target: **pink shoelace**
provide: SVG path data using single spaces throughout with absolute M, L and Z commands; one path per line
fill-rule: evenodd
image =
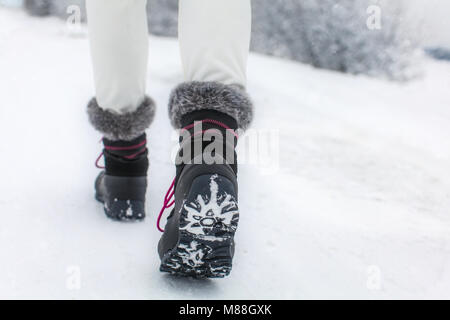
M 140 143 L 136 145 L 123 147 L 105 146 L 104 147 L 105 150 L 112 151 L 123 151 L 139 149 L 145 146 L 147 142 L 147 140 L 145 140 Z M 139 151 L 133 154 L 128 156 L 124 156 L 124 158 L 131 160 L 135 158 L 146 151 L 145 147 L 143 150 L 139 150 Z M 104 155 L 104 151 L 102 151 L 96 160 L 95 164 L 97 168 L 102 169 L 106 168 L 104 166 L 100 166 L 99 163 L 101 159 Z M 100 140 L 101 141 L 104 139 Z
M 163 215 L 166 210 L 171 208 L 175 204 L 175 200 L 172 200 L 175 194 L 175 184 L 176 178 L 174 178 L 172 183 L 165 195 L 164 200 L 163 206 L 161 210 L 157 219 L 157 228 L 160 232 L 164 232 L 164 229 L 161 228 L 161 220 Z M 233 134 L 236 138 L 239 138 L 238 134 L 237 134 L 229 127 L 223 123 L 219 121 L 211 119 L 206 119 L 201 121 L 197 121 L 193 124 L 181 129 L 181 131 L 186 130 L 192 129 L 198 122 L 205 123 L 209 123 L 217 125 L 227 130 L 231 130 Z M 205 133 L 208 130 L 205 130 L 194 134 L 194 136 Z
M 157 220 L 157 229 L 161 232 L 165 232 L 163 231 L 165 230 L 160 227 L 160 223 L 165 210 L 170 208 L 175 204 L 175 200 L 172 200 L 174 196 L 175 192 L 175 179 L 173 179 L 173 181 L 165 196 L 164 201 L 163 207 L 162 207 L 158 217 Z

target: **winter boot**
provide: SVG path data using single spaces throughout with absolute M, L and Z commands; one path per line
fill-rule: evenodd
M 161 271 L 177 275 L 201 278 L 221 278 L 230 275 L 235 248 L 234 236 L 237 229 L 239 217 L 238 198 L 237 165 L 235 149 L 237 142 L 237 129 L 242 126 L 236 119 L 243 119 L 224 111 L 234 103 L 237 111 L 240 106 L 246 107 L 249 113 L 251 105 L 244 92 L 235 88 L 216 84 L 194 84 L 194 87 L 178 88 L 182 97 L 201 95 L 196 101 L 199 111 L 194 111 L 185 104 L 178 109 L 177 118 L 172 117 L 172 122 L 180 122 L 174 125 L 183 128 L 180 133 L 180 151 L 177 158 L 177 173 L 174 182 L 166 195 L 163 208 L 158 219 L 158 229 L 164 233 L 157 247 L 161 261 Z M 165 231 L 160 228 L 160 220 L 164 210 L 169 208 L 175 205 L 167 220 Z M 172 106 L 177 104 L 177 98 L 172 96 Z M 186 110 L 192 111 L 189 113 L 182 112 Z
M 100 109 L 94 98 L 88 106 L 88 113 L 91 122 L 96 129 L 103 133 L 104 150 L 97 160 L 96 167 L 104 169 L 95 180 L 95 198 L 104 204 L 104 212 L 110 219 L 121 221 L 136 221 L 145 219 L 145 201 L 147 185 L 147 174 L 149 166 L 147 143 L 145 131 L 153 120 L 154 114 L 154 102 L 148 97 L 137 110 L 131 113 L 117 114 Z M 106 166 L 101 167 L 98 163 L 103 155 Z
M 104 149 L 103 154 L 105 161 L 105 170 L 100 173 L 95 182 L 95 195 L 96 199 L 104 204 L 104 210 L 106 215 L 113 220 L 126 221 L 130 221 L 141 220 L 145 218 L 145 200 L 147 185 L 147 173 L 149 165 L 148 156 L 148 151 L 146 147 L 146 135 L 144 134 L 132 141 L 111 141 L 105 138 L 103 139 Z

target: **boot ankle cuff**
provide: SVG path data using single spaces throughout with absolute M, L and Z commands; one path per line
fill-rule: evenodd
M 172 91 L 169 104 L 169 115 L 172 125 L 178 129 L 182 128 L 182 118 L 186 115 L 195 111 L 206 110 L 212 110 L 220 112 L 232 117 L 237 121 L 238 128 L 245 130 L 249 127 L 253 117 L 253 105 L 248 95 L 242 87 L 237 85 L 226 85 L 216 82 L 187 82 L 181 84 Z
M 116 113 L 107 110 L 103 110 L 98 104 L 96 99 L 94 98 L 88 103 L 87 111 L 90 122 L 94 128 L 103 134 L 105 138 L 115 141 L 119 140 L 130 141 L 142 135 L 153 121 L 155 113 L 155 104 L 151 98 L 146 97 L 143 103 L 133 112 L 121 114 Z
M 184 128 L 195 123 L 195 122 L 207 120 L 213 120 L 223 124 L 233 130 L 237 130 L 238 126 L 237 121 L 232 117 L 226 114 L 213 110 L 202 110 L 198 111 L 195 111 L 187 114 L 181 117 L 181 128 Z

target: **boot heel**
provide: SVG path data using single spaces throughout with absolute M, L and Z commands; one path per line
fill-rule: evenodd
M 147 177 L 121 177 L 109 176 L 104 173 L 101 173 L 96 182 L 96 199 L 104 204 L 104 213 L 111 219 L 119 221 L 139 221 L 145 219 L 145 198 L 147 186 Z
M 116 199 L 109 203 L 104 202 L 104 211 L 107 216 L 108 217 L 114 220 L 121 221 L 139 221 L 145 219 L 145 202 L 141 201 L 131 200 L 120 200 Z

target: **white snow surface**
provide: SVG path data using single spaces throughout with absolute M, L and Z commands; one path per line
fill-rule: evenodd
M 261 165 L 241 165 L 240 170 L 240 222 L 236 238 L 237 248 L 232 275 L 226 279 L 200 280 L 176 278 L 160 273 L 156 248 L 160 235 L 155 226 L 158 212 L 175 171 L 171 159 L 173 133 L 166 113 L 169 92 L 182 78 L 177 42 L 171 39 L 151 37 L 148 91 L 160 106 L 155 121 L 148 132 L 151 163 L 146 222 L 126 224 L 109 221 L 93 196 L 93 183 L 98 171 L 92 164 L 101 150 L 100 135 L 88 124 L 85 105 L 94 93 L 88 43 L 84 32 L 75 37 L 60 20 L 32 18 L 17 10 L 0 8 L 0 148 L 1 152 L 0 207 L 0 298 L 117 299 L 283 299 L 343 298 L 374 299 L 450 298 L 450 64 L 426 59 L 426 76 L 407 85 L 319 70 L 300 64 L 252 54 L 249 63 L 249 90 L 255 102 L 256 114 L 253 130 L 277 129 L 279 133 L 279 170 L 270 174 L 264 173 Z

